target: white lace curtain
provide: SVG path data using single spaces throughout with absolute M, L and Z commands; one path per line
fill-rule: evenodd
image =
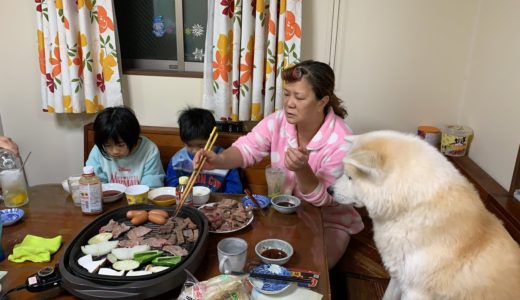
M 295 64 L 300 61 L 301 37 L 301 13 L 303 0 L 208 0 L 208 23 L 206 41 L 203 107 L 214 111 L 217 119 L 223 118 L 235 120 L 260 120 L 265 116 L 282 107 L 282 88 L 281 71 L 284 66 Z
M 42 105 L 42 111 L 60 113 L 95 113 L 107 107 L 123 105 L 120 79 L 120 75 L 114 30 L 113 5 L 112 0 L 35 0 L 36 4 L 38 51 L 40 66 Z

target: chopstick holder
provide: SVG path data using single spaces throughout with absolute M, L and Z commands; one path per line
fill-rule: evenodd
M 191 191 L 195 182 L 201 171 L 206 161 L 206 157 L 203 157 L 202 162 L 198 165 L 196 170 L 191 175 L 189 179 L 185 190 L 181 197 L 180 201 L 176 204 L 176 208 L 175 212 L 174 217 L 176 217 L 182 208 L 187 197 Z M 217 127 L 214 127 L 206 144 L 204 150 L 208 151 L 213 148 L 214 143 L 218 137 Z

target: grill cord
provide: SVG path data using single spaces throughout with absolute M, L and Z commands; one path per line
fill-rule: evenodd
M 7 297 L 7 296 L 9 293 L 20 290 L 25 289 L 27 287 L 26 284 L 22 284 L 9 290 L 4 293 L 1 294 L 0 299 L 1 300 L 9 299 Z

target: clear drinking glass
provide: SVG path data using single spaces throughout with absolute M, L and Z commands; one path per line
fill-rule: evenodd
M 280 194 L 282 194 L 281 193 L 285 178 L 284 169 L 270 166 L 268 166 L 265 170 L 266 180 L 268 188 L 268 197 L 271 198 Z
M 25 179 L 24 174 L 22 169 L 14 169 L 10 170 L 5 170 L 0 173 L 0 179 L 2 190 L 2 195 L 4 199 L 4 203 L 6 207 L 17 207 L 22 206 L 28 203 L 29 199 L 27 189 L 27 185 Z

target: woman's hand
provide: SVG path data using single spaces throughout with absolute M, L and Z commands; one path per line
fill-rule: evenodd
M 199 165 L 202 161 L 205 156 L 206 160 L 203 166 L 203 169 L 211 170 L 216 168 L 215 164 L 218 160 L 218 156 L 215 152 L 202 149 L 198 150 L 200 151 L 197 151 L 194 157 L 193 162 L 193 166 L 194 170 L 198 168 Z
M 0 136 L 0 148 L 3 148 L 9 150 L 15 154 L 16 155 L 20 154 L 19 153 L 18 147 L 17 144 L 8 137 L 4 136 Z
M 310 167 L 308 163 L 309 157 L 309 153 L 307 149 L 303 147 L 296 148 L 288 148 L 285 154 L 285 167 L 289 170 L 295 172 L 305 169 Z

